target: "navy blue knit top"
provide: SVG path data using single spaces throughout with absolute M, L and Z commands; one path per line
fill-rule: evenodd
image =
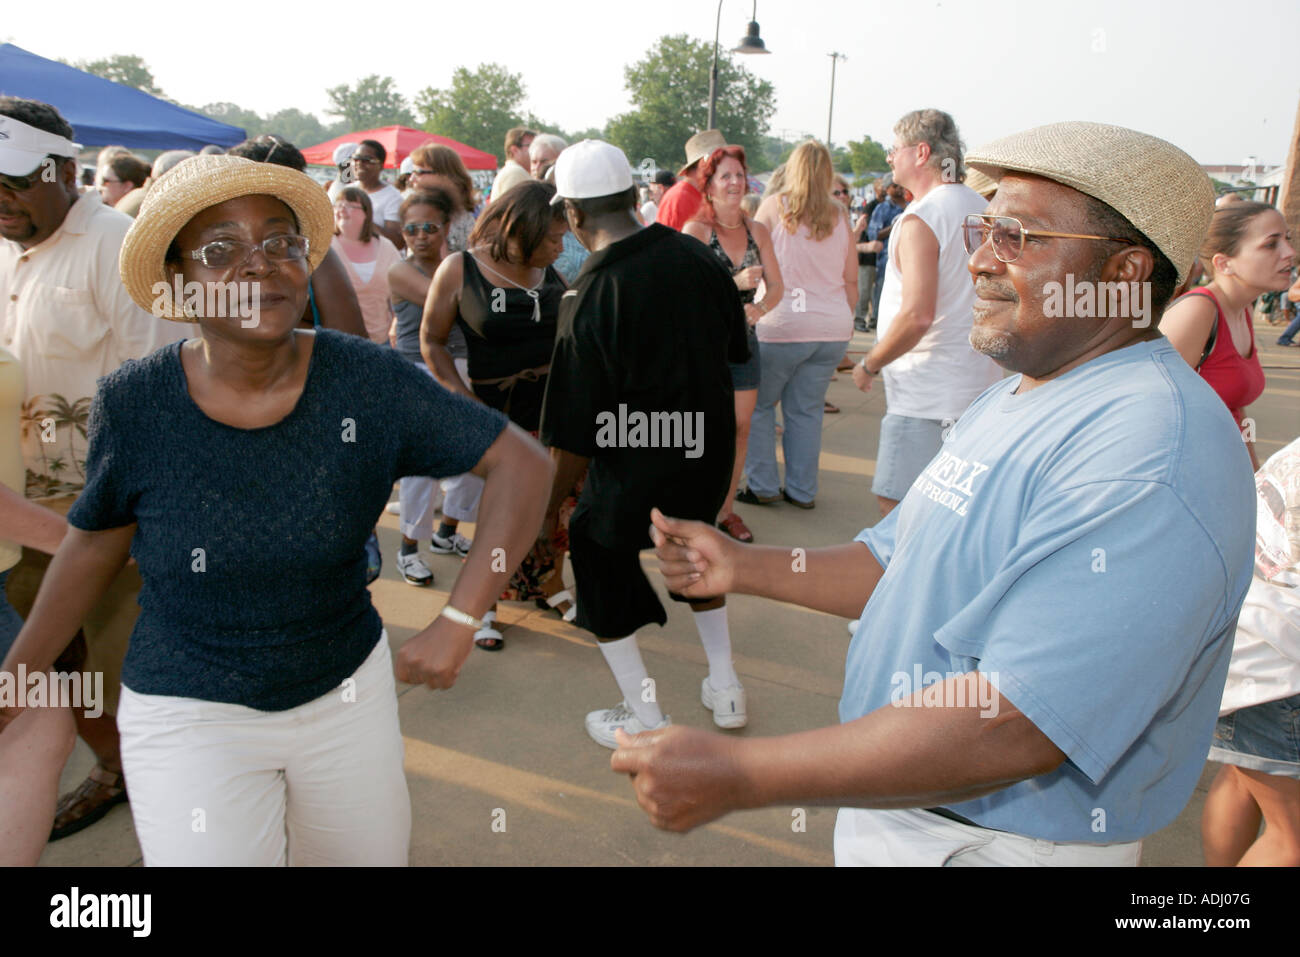
M 454 476 L 472 468 L 507 425 L 505 416 L 447 390 L 394 351 L 356 337 L 321 329 L 316 335 L 302 396 L 287 417 L 265 428 L 239 429 L 211 420 L 189 396 L 178 342 L 101 378 L 90 421 L 86 487 L 67 517 L 74 527 L 93 531 L 139 523 L 131 549 L 143 576 L 139 614 L 125 662 L 122 682 L 137 693 L 195 698 L 273 711 L 297 707 L 337 687 L 361 665 L 380 638 L 381 624 L 366 586 L 365 542 L 400 476 Z

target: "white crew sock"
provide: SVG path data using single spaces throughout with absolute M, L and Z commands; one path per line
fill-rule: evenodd
M 650 729 L 663 722 L 663 716 L 657 700 L 647 702 L 642 699 L 646 688 L 651 687 L 644 684 L 648 675 L 640 653 L 635 634 L 625 638 L 612 641 L 600 641 L 599 646 L 627 704 L 643 725 Z
M 741 684 L 733 665 L 726 606 L 706 611 L 694 611 L 694 618 L 709 665 L 709 681 L 714 689 L 719 691 Z

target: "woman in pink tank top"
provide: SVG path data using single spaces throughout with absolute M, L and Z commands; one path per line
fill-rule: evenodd
M 1264 203 L 1241 202 L 1217 209 L 1199 256 L 1213 280 L 1207 286 L 1191 291 L 1166 309 L 1159 328 L 1189 364 L 1193 366 L 1224 401 L 1243 432 L 1254 467 L 1258 470 L 1253 425 L 1246 421 L 1245 411 L 1264 391 L 1265 379 L 1254 340 L 1251 305 L 1263 292 L 1287 289 L 1295 252 L 1288 239 L 1286 224 L 1278 210 Z

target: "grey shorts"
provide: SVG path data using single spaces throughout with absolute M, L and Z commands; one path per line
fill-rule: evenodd
M 943 421 L 918 418 L 888 413 L 882 418 L 875 472 L 871 489 L 876 496 L 901 501 L 915 480 L 938 453 L 942 444 L 942 432 L 949 423 Z
M 1300 694 L 1234 711 L 1218 719 L 1209 756 L 1209 760 L 1285 777 L 1300 779 Z

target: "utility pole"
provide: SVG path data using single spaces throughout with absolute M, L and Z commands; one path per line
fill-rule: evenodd
M 830 106 L 828 112 L 828 120 L 826 140 L 827 150 L 832 149 L 831 138 L 833 112 L 835 77 L 837 61 L 847 59 L 846 55 L 837 52 L 833 52 L 827 55 L 832 58 L 832 67 L 830 97 Z

